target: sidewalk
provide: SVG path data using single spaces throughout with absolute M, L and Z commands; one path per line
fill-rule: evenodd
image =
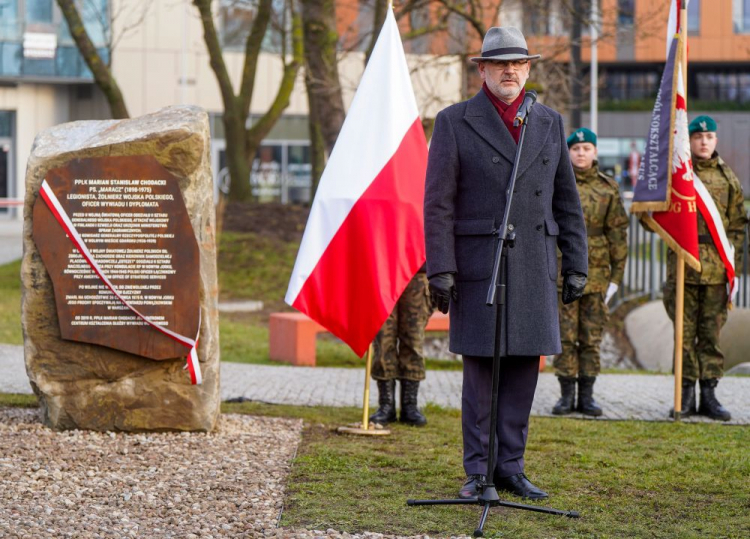
M 221 363 L 222 400 L 241 398 L 269 403 L 311 406 L 362 406 L 364 369 L 320 368 L 254 365 L 233 363 Z M 660 421 L 665 420 L 673 398 L 673 379 L 670 375 L 607 374 L 599 376 L 596 386 L 596 399 L 605 411 L 602 419 Z M 420 406 L 431 403 L 450 408 L 460 408 L 462 373 L 455 371 L 428 371 L 419 393 Z M 750 377 L 727 377 L 722 380 L 717 389 L 717 396 L 732 414 L 731 424 L 750 425 Z M 0 392 L 32 394 L 25 370 L 22 346 L 0 345 Z M 550 410 L 559 396 L 559 387 L 553 373 L 541 373 L 531 415 L 551 416 Z M 371 406 L 376 406 L 377 390 L 373 383 L 371 390 Z M 690 423 L 710 421 L 704 418 L 689 418 Z

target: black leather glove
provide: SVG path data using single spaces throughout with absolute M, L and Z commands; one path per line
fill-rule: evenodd
M 455 286 L 455 281 L 453 273 L 439 273 L 429 278 L 429 289 L 434 307 L 444 314 L 448 313 L 450 300 L 457 301 L 457 292 Z
M 562 292 L 562 302 L 567 305 L 581 298 L 587 282 L 587 276 L 581 273 L 573 271 L 569 271 L 564 277 Z

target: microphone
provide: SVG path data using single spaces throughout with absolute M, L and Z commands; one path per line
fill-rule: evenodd
M 514 127 L 517 127 L 525 123 L 528 115 L 532 107 L 537 99 L 537 94 L 535 90 L 530 90 L 525 93 L 523 101 L 518 110 L 514 119 L 513 124 Z

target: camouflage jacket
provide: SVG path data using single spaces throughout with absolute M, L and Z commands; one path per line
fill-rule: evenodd
M 744 197 L 740 183 L 733 171 L 715 152 L 711 159 L 700 159 L 693 157 L 694 170 L 710 193 L 717 207 L 729 240 L 735 246 L 735 267 L 739 269 L 742 259 L 742 249 L 745 233 L 745 226 L 748 220 L 744 206 Z M 712 240 L 707 242 L 701 242 L 699 246 L 701 269 L 700 273 L 686 265 L 685 282 L 689 284 L 723 284 L 727 282 L 726 271 Z M 668 281 L 675 281 L 676 256 L 670 248 L 668 258 Z M 711 235 L 702 215 L 698 212 L 698 235 L 706 237 Z
M 583 170 L 574 167 L 578 192 L 588 233 L 588 282 L 583 294 L 605 293 L 610 282 L 620 284 L 623 278 L 628 249 L 627 236 L 629 220 L 624 208 L 617 183 L 598 169 L 596 160 L 591 168 Z M 558 280 L 558 288 L 562 288 L 562 276 Z M 558 250 L 558 266 L 560 261 Z

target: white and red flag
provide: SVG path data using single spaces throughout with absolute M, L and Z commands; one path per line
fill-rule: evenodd
M 319 184 L 286 295 L 286 302 L 315 320 L 349 345 L 357 355 L 362 356 L 389 315 L 410 280 L 425 261 L 423 214 L 424 189 L 427 159 L 427 146 L 395 17 L 390 9 L 343 126 Z
M 687 0 L 672 0 L 667 31 L 667 61 L 654 108 L 645 150 L 634 192 L 632 212 L 649 212 L 642 218 L 677 252 L 681 252 L 687 264 L 699 271 L 700 265 L 698 238 L 698 212 L 706 223 L 716 247 L 725 266 L 729 285 L 729 299 L 733 296 L 736 286 L 734 262 L 734 247 L 728 240 L 720 214 L 710 194 L 693 170 L 688 127 L 687 98 L 685 85 L 687 45 L 686 32 L 681 32 L 679 10 L 687 8 Z

